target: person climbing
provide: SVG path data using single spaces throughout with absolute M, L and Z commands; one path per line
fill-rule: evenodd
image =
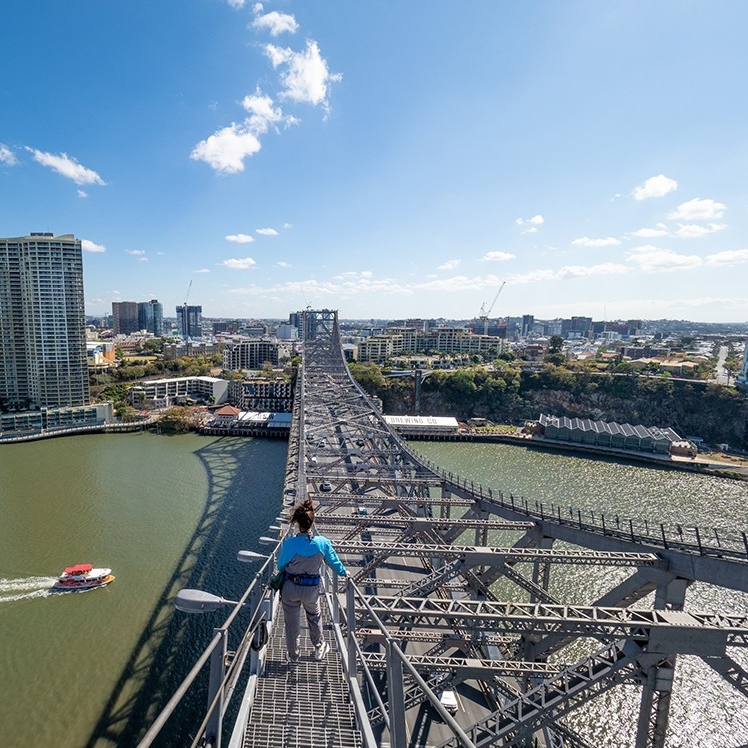
M 281 590 L 281 600 L 284 612 L 287 661 L 293 664 L 300 660 L 300 623 L 301 608 L 303 604 L 316 660 L 322 660 L 329 651 L 329 645 L 323 638 L 320 604 L 322 562 L 324 562 L 340 576 L 346 576 L 346 570 L 328 538 L 312 532 L 315 515 L 313 502 L 308 499 L 293 508 L 288 521 L 298 526 L 298 533 L 287 537 L 282 543 L 277 562 L 278 570 L 283 572 L 285 580 Z

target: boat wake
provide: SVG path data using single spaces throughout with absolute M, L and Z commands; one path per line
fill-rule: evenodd
M 56 577 L 26 577 L 24 578 L 8 579 L 0 578 L 0 603 L 47 596 L 51 593 L 51 589 L 56 581 Z

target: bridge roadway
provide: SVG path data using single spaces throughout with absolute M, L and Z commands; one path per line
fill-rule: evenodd
M 386 425 L 377 407 L 350 378 L 340 344 L 336 311 L 304 312 L 304 353 L 297 382 L 282 504 L 284 516 L 296 501 L 309 497 L 318 504 L 317 530 L 332 539 L 349 572 L 346 580 L 327 575 L 324 596 L 325 634 L 332 652 L 321 664 L 305 653 L 299 666 L 285 664 L 282 615 L 277 598 L 265 587 L 279 543 L 289 529 L 283 517 L 270 559 L 257 571 L 242 601 L 251 603 L 254 615 L 235 652 L 228 656 L 222 627 L 201 660 L 212 666 L 208 713 L 194 743 L 235 748 L 279 747 L 402 748 L 462 746 L 545 746 L 549 748 L 591 748 L 590 740 L 572 728 L 567 716 L 623 684 L 634 686 L 639 699 L 637 724 L 610 739 L 620 746 L 662 748 L 686 727 L 668 724 L 678 655 L 698 656 L 748 704 L 748 674 L 737 651 L 748 646 L 748 616 L 737 613 L 686 610 L 687 589 L 698 581 L 742 592 L 748 591 L 748 557 L 745 536 L 708 538 L 696 528 L 641 527 L 617 518 L 588 518 L 554 507 L 535 505 L 485 489 L 422 460 Z M 556 572 L 582 574 L 589 568 L 601 571 L 598 598 L 582 605 L 558 600 L 553 582 Z M 241 694 L 232 726 L 223 724 L 230 694 Z M 444 692 L 454 692 L 458 709 L 445 709 Z M 744 734 L 735 738 L 735 746 L 748 740 Z

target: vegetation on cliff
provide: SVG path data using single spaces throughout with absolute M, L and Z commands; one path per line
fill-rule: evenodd
M 698 436 L 711 443 L 727 443 L 737 448 L 748 448 L 748 398 L 733 388 L 707 383 L 629 373 L 600 372 L 546 363 L 536 370 L 521 370 L 506 362 L 496 361 L 492 367 L 478 366 L 451 371 L 434 371 L 422 381 L 420 413 L 437 416 L 453 416 L 462 421 L 472 417 L 483 417 L 495 422 L 514 422 L 538 418 L 540 413 L 672 428 L 680 434 Z M 412 414 L 414 406 L 414 377 L 389 378 L 374 364 L 351 364 L 351 372 L 368 393 L 382 400 L 384 411 L 389 414 Z

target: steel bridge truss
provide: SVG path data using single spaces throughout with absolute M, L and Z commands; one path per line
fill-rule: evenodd
M 372 725 L 386 724 L 387 739 L 396 747 L 410 729 L 411 711 L 439 689 L 474 683 L 473 701 L 457 716 L 465 732 L 455 729 L 440 741 L 437 733 L 428 739 L 435 745 L 521 745 L 540 730 L 552 748 L 590 745 L 564 722 L 564 717 L 620 683 L 635 684 L 641 691 L 639 723 L 632 738 L 635 748 L 664 748 L 677 654 L 697 655 L 738 692 L 748 698 L 748 674 L 727 650 L 748 645 L 748 619 L 745 615 L 686 611 L 686 592 L 692 581 L 735 580 L 736 589 L 746 588 L 748 561 L 736 553 L 702 553 L 715 568 L 707 568 L 693 557 L 694 547 L 676 548 L 622 532 L 583 526 L 540 513 L 444 472 L 418 457 L 387 425 L 376 406 L 351 379 L 342 356 L 336 311 L 305 312 L 304 360 L 296 398 L 297 411 L 290 446 L 294 459 L 287 483 L 295 488 L 286 503 L 309 495 L 319 504 L 318 528 L 332 540 L 362 594 L 348 596 L 348 608 L 341 615 L 349 641 L 349 666 L 366 694 L 378 683 L 385 695 L 382 704 L 372 697 L 366 713 Z M 587 605 L 570 605 L 556 598 L 552 581 L 557 568 L 573 566 L 620 570 L 612 585 Z M 506 603 L 496 598 L 497 582 L 514 587 L 516 600 Z M 582 660 L 563 662 L 568 646 L 588 650 Z M 511 545 L 499 548 L 489 540 L 498 533 Z M 395 664 L 392 652 L 401 648 L 407 665 Z

